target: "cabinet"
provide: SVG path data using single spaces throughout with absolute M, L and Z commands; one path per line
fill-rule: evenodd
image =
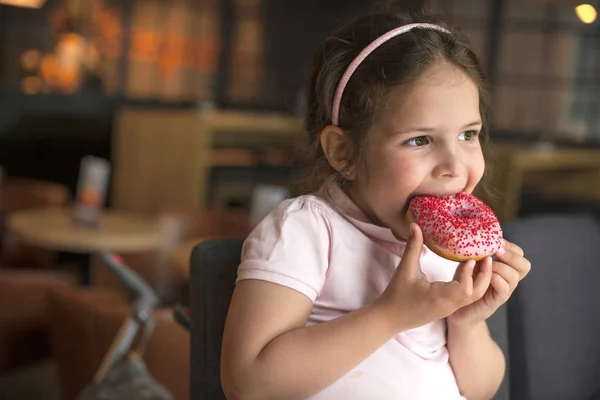
M 219 111 L 201 114 L 193 110 L 161 110 L 141 108 L 129 108 L 123 110 L 116 116 L 112 150 L 113 170 L 111 192 L 111 204 L 117 208 L 139 213 L 152 213 L 163 207 L 175 204 L 206 204 L 209 194 L 209 176 L 212 168 L 225 165 L 250 167 L 257 162 L 286 162 L 287 155 L 278 149 L 293 148 L 304 138 L 303 121 L 299 118 L 276 114 L 265 114 L 225 111 Z

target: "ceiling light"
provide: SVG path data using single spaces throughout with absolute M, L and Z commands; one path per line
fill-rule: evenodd
M 0 5 L 6 5 L 19 7 L 34 8 L 40 8 L 45 4 L 46 0 L 0 0 Z
M 587 4 L 581 4 L 574 9 L 578 17 L 582 22 L 586 24 L 590 24 L 594 22 L 597 17 L 597 12 L 593 5 Z

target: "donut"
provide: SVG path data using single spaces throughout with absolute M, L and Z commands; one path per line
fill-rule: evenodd
M 497 252 L 501 246 L 502 238 L 502 230 L 499 222 L 493 211 L 484 203 L 474 195 L 465 193 L 461 193 L 448 197 L 440 197 L 428 195 L 420 195 L 410 199 L 407 214 L 409 222 L 414 222 L 418 224 L 423 233 L 424 244 L 432 251 L 443 258 L 454 261 L 461 262 L 471 259 L 478 261 Z

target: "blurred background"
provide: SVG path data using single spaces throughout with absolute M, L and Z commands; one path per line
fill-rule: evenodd
M 171 309 L 176 304 L 188 305 L 189 257 L 194 246 L 210 237 L 242 237 L 276 204 L 297 192 L 295 174 L 303 131 L 304 91 L 316 47 L 329 33 L 349 18 L 374 6 L 371 0 L 0 0 L 0 377 L 0 399 L 73 399 L 92 379 L 131 304 L 130 294 L 97 257 L 104 250 L 116 251 L 161 297 L 156 326 L 144 356 L 149 369 L 178 399 L 189 399 L 189 333 L 173 319 Z M 585 213 L 597 218 L 600 214 L 600 30 L 595 11 L 600 4 L 565 0 L 397 0 L 398 8 L 424 4 L 449 18 L 471 41 L 487 71 L 493 88 L 493 112 L 491 121 L 490 180 L 495 193 L 480 192 L 505 224 L 540 215 Z M 85 156 L 94 156 L 101 179 L 85 167 Z M 75 220 L 71 205 L 84 205 L 83 222 Z

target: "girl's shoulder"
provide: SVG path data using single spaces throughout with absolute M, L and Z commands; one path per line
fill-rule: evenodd
M 304 214 L 315 214 L 324 217 L 330 217 L 336 214 L 336 212 L 328 202 L 315 194 L 307 194 L 284 200 L 270 213 L 279 216 L 287 216 L 295 214 L 303 215 Z
M 313 239 L 318 238 L 322 241 L 330 241 L 337 213 L 327 202 L 317 195 L 309 194 L 284 200 L 263 218 L 254 228 L 250 234 L 247 241 L 259 242 L 263 244 L 280 241 L 291 243 L 299 243 L 309 238 Z
M 332 243 L 331 216 L 333 211 L 322 199 L 312 195 L 304 195 L 283 201 L 278 206 L 262 219 L 246 239 L 242 250 L 241 263 L 238 270 L 238 280 L 253 279 L 268 281 L 297 290 L 314 301 L 323 286 L 329 266 Z

